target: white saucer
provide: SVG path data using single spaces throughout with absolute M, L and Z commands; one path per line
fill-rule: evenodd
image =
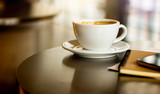
M 120 53 L 127 51 L 130 47 L 131 46 L 127 43 L 122 41 L 115 43 L 111 46 L 110 50 L 104 51 L 92 51 L 84 49 L 78 42 L 77 40 L 69 40 L 71 41 L 67 41 L 62 44 L 62 47 L 67 50 L 72 52 L 82 57 L 89 58 L 107 58 L 112 57 Z

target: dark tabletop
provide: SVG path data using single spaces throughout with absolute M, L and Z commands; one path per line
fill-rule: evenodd
M 88 59 L 79 57 L 70 52 L 65 50 L 61 47 L 55 47 L 57 48 L 52 48 L 38 53 L 30 57 L 23 62 L 19 67 L 17 73 L 17 77 L 21 87 L 26 91 L 29 93 L 34 94 L 159 94 L 160 85 L 158 80 L 147 78 L 133 77 L 129 76 L 119 75 L 119 73 L 114 71 L 109 71 L 107 68 L 117 63 L 122 59 L 123 53 L 118 57 L 98 59 Z M 159 46 L 160 42 L 153 43 L 150 41 L 146 41 L 144 42 L 141 41 L 137 42 L 130 42 L 131 45 L 131 49 L 138 50 L 142 49 L 145 50 L 159 49 Z

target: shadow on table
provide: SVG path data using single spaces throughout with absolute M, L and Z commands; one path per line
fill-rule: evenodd
M 75 69 L 73 78 L 72 80 L 70 94 L 115 94 L 116 92 L 116 88 L 117 84 L 118 74 L 117 72 L 109 71 L 108 72 L 107 67 L 109 67 L 115 64 L 120 61 L 115 57 L 111 58 L 96 59 L 92 59 L 82 58 L 75 55 L 71 55 L 66 57 L 63 59 L 63 64 L 67 66 L 71 67 Z

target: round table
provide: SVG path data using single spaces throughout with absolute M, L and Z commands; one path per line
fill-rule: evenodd
M 17 73 L 18 82 L 19 82 L 23 89 L 29 93 L 34 94 L 118 94 L 128 94 L 129 92 L 136 91 L 132 94 L 136 94 L 138 90 L 137 86 L 140 84 L 148 84 L 151 86 L 155 86 L 155 83 L 150 82 L 150 78 L 141 78 L 141 80 L 136 81 L 133 76 L 132 81 L 127 81 L 127 83 L 123 81 L 121 81 L 118 72 L 113 71 L 109 71 L 107 68 L 119 62 L 123 56 L 124 53 L 118 57 L 107 58 L 99 59 L 92 59 L 82 58 L 77 56 L 70 52 L 65 50 L 61 47 L 57 47 L 40 52 L 30 57 L 23 62 L 19 67 Z M 141 41 L 137 42 L 129 42 L 131 46 L 131 49 L 138 50 L 152 50 L 159 49 L 160 42 L 153 42 L 149 41 L 143 42 L 144 41 Z M 149 90 L 150 88 L 149 87 L 145 87 L 139 94 L 146 94 L 145 90 Z M 160 84 L 156 84 L 160 89 Z M 129 85 L 132 83 L 134 85 Z M 155 93 L 153 94 L 157 94 L 159 93 Z M 129 91 L 128 93 L 126 92 Z

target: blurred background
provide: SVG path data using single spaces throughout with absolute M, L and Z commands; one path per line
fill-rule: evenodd
M 119 20 L 123 24 L 127 26 L 128 30 L 128 34 L 124 41 L 148 40 L 153 40 L 160 41 L 160 0 L 0 0 L 0 94 L 17 94 L 21 92 L 18 85 L 16 77 L 16 71 L 18 67 L 22 62 L 24 60 L 30 56 L 40 51 L 51 48 L 59 46 L 65 41 L 75 39 L 72 28 L 72 20 L 79 18 L 107 18 Z

